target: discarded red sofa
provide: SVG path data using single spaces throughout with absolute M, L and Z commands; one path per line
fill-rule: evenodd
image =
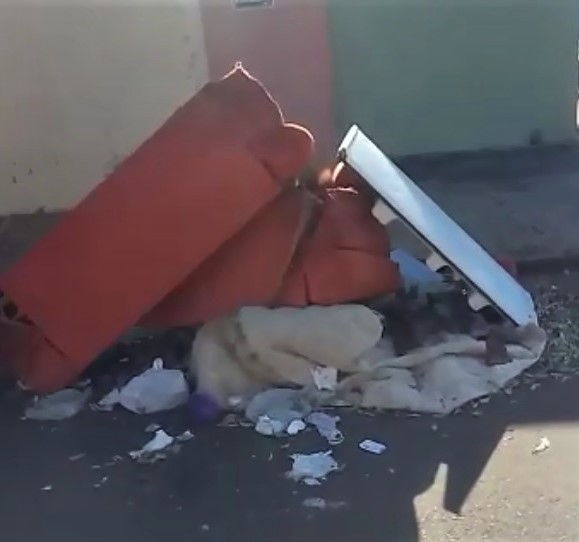
M 325 189 L 314 229 L 295 243 L 303 207 L 301 191 L 295 189 L 295 179 L 310 160 L 314 140 L 304 128 L 286 124 L 278 107 L 260 84 L 239 66 L 222 80 L 208 85 L 169 118 L 161 128 L 74 209 L 0 277 L 2 317 L 0 321 L 0 361 L 10 364 L 23 383 L 38 391 L 52 391 L 71 383 L 94 358 L 129 328 L 137 323 L 157 327 L 198 324 L 244 304 L 283 305 L 329 304 L 352 301 L 391 291 L 398 287 L 398 268 L 385 257 L 389 241 L 383 228 L 371 218 L 368 201 L 350 188 Z

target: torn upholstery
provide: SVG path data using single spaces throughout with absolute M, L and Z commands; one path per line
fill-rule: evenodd
M 285 123 L 279 108 L 261 85 L 239 66 L 221 81 L 209 84 L 178 110 L 161 127 L 0 278 L 0 295 L 9 311 L 4 311 L 0 326 L 0 361 L 11 364 L 24 383 L 38 391 L 50 391 L 69 384 L 97 355 L 134 324 L 161 327 L 202 323 L 245 304 L 284 305 L 327 304 L 350 301 L 392 291 L 398 287 L 398 270 L 385 256 L 389 248 L 386 233 L 370 216 L 367 201 L 349 188 L 326 192 L 313 229 L 295 241 L 303 210 L 303 194 L 293 189 L 295 179 L 310 160 L 314 140 L 304 128 Z

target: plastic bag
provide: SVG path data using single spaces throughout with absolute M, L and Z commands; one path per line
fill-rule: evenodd
M 189 395 L 189 388 L 183 373 L 179 370 L 153 367 L 129 381 L 127 385 L 119 391 L 117 401 L 126 409 L 138 414 L 148 414 L 173 409 L 187 402 Z
M 341 431 L 337 428 L 337 424 L 340 420 L 340 416 L 331 416 L 322 412 L 313 412 L 305 419 L 309 424 L 315 426 L 320 435 L 327 440 L 330 445 L 336 445 L 340 444 L 344 441 L 344 437 Z
M 328 451 L 309 454 L 294 454 L 290 456 L 293 461 L 292 470 L 287 473 L 286 476 L 296 481 L 300 481 L 310 486 L 319 485 L 331 472 L 339 470 L 339 465 L 332 456 L 332 451 Z
M 293 422 L 298 422 L 313 410 L 301 391 L 289 389 L 270 389 L 258 394 L 251 400 L 246 409 L 245 414 L 246 418 L 256 424 L 255 428 L 258 433 L 269 436 L 279 436 L 285 433 Z M 293 430 L 297 429 L 294 424 L 289 434 L 296 434 Z

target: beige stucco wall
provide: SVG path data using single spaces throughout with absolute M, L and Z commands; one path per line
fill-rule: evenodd
M 64 209 L 76 203 L 124 157 L 142 141 L 207 80 L 207 64 L 197 0 L 178 0 L 150 2 L 146 0 L 123 0 L 123 5 L 106 0 L 77 0 L 66 6 L 61 0 L 15 1 L 0 0 L 0 215 Z

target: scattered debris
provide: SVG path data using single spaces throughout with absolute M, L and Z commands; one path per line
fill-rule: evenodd
M 230 413 L 225 416 L 217 425 L 217 427 L 228 428 L 253 428 L 255 424 L 239 415 L 234 413 Z
M 135 460 L 151 459 L 156 453 L 166 449 L 174 443 L 175 439 L 169 435 L 164 430 L 160 429 L 156 431 L 156 432 L 153 438 L 139 450 L 129 452 L 130 457 Z
M 29 419 L 43 421 L 55 421 L 67 419 L 75 416 L 82 410 L 89 400 L 91 393 L 91 388 L 86 388 L 82 390 L 70 388 L 66 389 L 44 396 L 35 398 L 32 404 L 25 410 L 25 417 Z
M 511 429 L 510 429 L 506 431 L 502 439 L 502 442 L 506 443 L 511 441 L 514 440 L 514 431 Z
M 123 460 L 123 458 L 119 459 L 121 460 L 115 459 L 120 456 L 114 456 L 111 460 L 104 463 L 105 468 L 106 467 L 110 467 L 114 466 L 119 462 Z
M 193 439 L 194 435 L 191 431 L 187 430 L 186 430 L 175 438 L 177 442 L 182 443 L 188 442 L 188 441 Z
M 255 429 L 258 433 L 269 436 L 279 436 L 285 433 L 292 422 L 297 420 L 301 420 L 311 412 L 312 408 L 301 391 L 289 389 L 276 389 L 274 388 L 257 394 L 249 403 L 246 409 L 245 414 L 246 418 L 256 424 Z
M 312 408 L 302 392 L 298 390 L 281 388 L 274 388 L 257 394 L 249 403 L 245 411 L 246 418 L 256 423 L 260 416 L 267 415 L 273 411 L 284 415 L 288 420 L 288 424 L 295 419 L 300 419 L 306 416 L 311 412 Z
M 77 461 L 85 457 L 87 455 L 84 453 L 80 453 L 69 457 L 69 461 Z
M 538 279 L 532 289 L 536 302 L 539 319 L 549 338 L 543 357 L 528 376 L 529 380 L 535 381 L 541 378 L 550 377 L 562 382 L 575 375 L 579 375 L 579 324 L 579 293 L 566 289 L 553 287 L 543 279 Z
M 388 447 L 384 444 L 373 440 L 367 439 L 359 443 L 359 447 L 360 449 L 374 454 L 379 455 L 385 452 Z
M 97 483 L 93 484 L 93 487 L 98 488 L 99 488 L 107 482 L 108 478 L 108 476 L 105 476 L 101 478 L 101 480 Z
M 292 470 L 287 473 L 288 478 L 298 482 L 301 481 L 305 484 L 311 486 L 319 485 L 331 472 L 339 470 L 338 464 L 332 456 L 332 450 L 324 452 L 320 452 L 311 454 L 294 454 L 290 456 L 293 461 Z
M 344 441 L 344 437 L 341 431 L 337 428 L 337 424 L 340 420 L 340 416 L 331 416 L 322 412 L 312 412 L 306 419 L 307 423 L 315 427 L 320 435 L 327 440 L 330 445 L 339 445 Z
M 551 445 L 550 440 L 546 437 L 541 437 L 541 438 L 539 442 L 532 452 L 534 454 L 538 454 L 544 452 L 549 449 Z
M 301 420 L 293 420 L 288 426 L 286 430 L 286 433 L 291 436 L 293 436 L 299 433 L 305 429 L 306 428 L 306 424 Z
M 260 416 L 255 426 L 255 431 L 260 434 L 266 436 L 279 436 L 290 426 L 287 424 L 283 421 L 273 419 L 266 415 L 262 415 L 264 416 Z
M 95 405 L 95 409 L 109 411 L 118 403 L 128 410 L 138 414 L 149 414 L 172 409 L 186 403 L 189 398 L 189 388 L 183 372 L 177 369 L 163 369 L 161 361 L 155 360 L 154 366 L 130 380 L 121 390 L 115 389 L 103 398 Z
M 157 429 L 153 438 L 139 450 L 129 452 L 130 457 L 140 463 L 152 464 L 164 460 L 168 457 L 168 453 L 174 454 L 179 453 L 182 448 L 182 444 L 194 439 L 194 435 L 191 431 L 187 430 L 180 434 L 174 437 L 168 434 L 162 429 Z M 107 466 L 111 466 L 124 459 L 120 456 L 114 456 L 112 461 L 106 463 Z
M 119 455 L 115 455 L 108 461 L 104 463 L 104 466 L 109 467 L 111 467 L 119 463 L 120 462 L 124 461 L 125 458 Z
M 343 508 L 347 506 L 347 503 L 343 501 L 329 501 L 325 499 L 317 497 L 303 499 L 303 506 L 307 508 L 312 508 L 322 510 L 335 510 Z

